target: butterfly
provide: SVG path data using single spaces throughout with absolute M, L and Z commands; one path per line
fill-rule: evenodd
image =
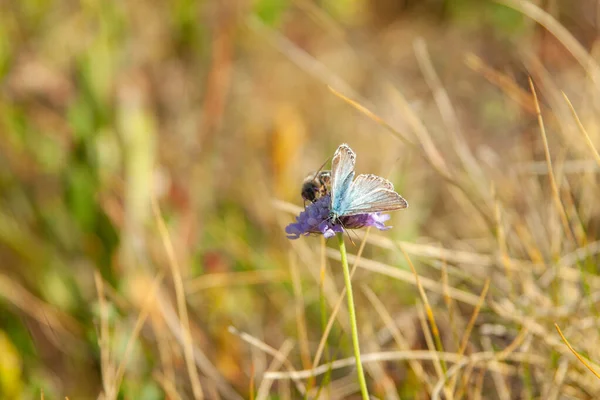
M 354 151 L 346 144 L 341 144 L 337 149 L 332 159 L 330 199 L 330 219 L 335 222 L 339 221 L 339 217 L 378 212 L 400 210 L 408 207 L 407 201 L 396 192 L 392 183 L 386 179 L 373 174 L 360 174 L 354 179 L 355 174 L 354 170 L 356 157 Z

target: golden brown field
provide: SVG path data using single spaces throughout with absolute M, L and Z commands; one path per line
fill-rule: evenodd
M 391 214 L 391 231 L 360 229 L 346 236 L 349 265 L 357 267 L 352 281 L 362 359 L 370 398 L 403 399 L 600 399 L 600 200 L 600 6 L 595 1 L 471 0 L 393 0 L 72 1 L 24 0 L 1 1 L 0 24 L 0 399 L 361 399 L 337 240 L 315 236 L 288 240 L 284 229 L 303 208 L 299 190 L 305 176 L 325 162 L 344 141 L 357 152 L 357 172 L 387 176 L 411 207 Z

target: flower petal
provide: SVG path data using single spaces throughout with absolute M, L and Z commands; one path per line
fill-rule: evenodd
M 305 236 L 311 234 L 321 234 L 326 238 L 333 237 L 336 233 L 344 231 L 344 227 L 348 229 L 357 229 L 371 226 L 381 230 L 386 230 L 392 227 L 385 226 L 385 222 L 391 218 L 388 214 L 373 213 L 348 216 L 341 217 L 339 223 L 333 221 L 329 218 L 330 212 L 330 196 L 323 196 L 314 203 L 309 204 L 304 211 L 299 214 L 295 222 L 288 225 L 285 229 L 288 239 L 297 239 L 301 236 Z

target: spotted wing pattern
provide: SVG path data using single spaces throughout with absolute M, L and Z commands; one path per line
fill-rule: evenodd
M 347 195 L 353 181 L 355 175 L 354 170 L 356 155 L 347 144 L 342 144 L 337 149 L 332 159 L 331 178 L 331 211 L 336 215 L 342 215 L 347 202 Z
M 395 191 L 392 183 L 385 179 L 376 175 L 370 174 L 360 174 L 353 182 L 346 195 L 347 201 L 344 201 L 344 207 L 343 212 L 339 215 L 352 215 L 377 212 L 392 211 L 407 208 L 408 204 L 406 200 Z

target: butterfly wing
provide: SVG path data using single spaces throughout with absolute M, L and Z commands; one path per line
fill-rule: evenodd
M 408 202 L 396 192 L 392 183 L 385 179 L 376 175 L 370 174 L 360 174 L 354 181 L 346 193 L 347 200 L 344 205 L 344 211 L 342 215 L 347 215 L 345 216 L 367 213 L 400 210 L 408 207 Z
M 347 196 L 352 184 L 354 178 L 355 154 L 347 144 L 342 144 L 337 149 L 332 159 L 331 180 L 331 211 L 337 215 L 344 215 L 349 200 Z

